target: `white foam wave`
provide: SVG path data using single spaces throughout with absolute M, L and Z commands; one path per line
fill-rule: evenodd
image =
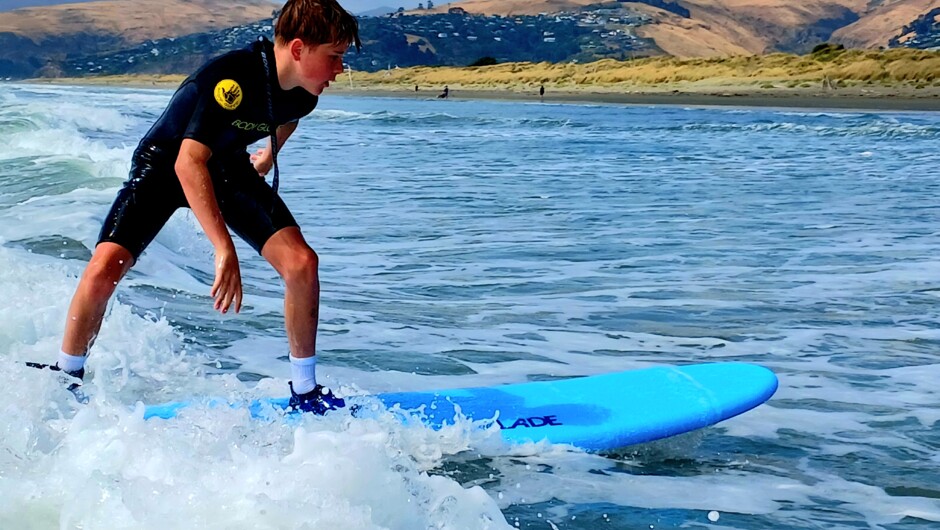
M 350 421 L 347 416 L 337 415 L 296 425 L 262 424 L 248 418 L 245 410 L 193 410 L 174 421 L 143 420 L 141 407 L 133 411 L 98 400 L 66 419 L 43 423 L 35 398 L 23 411 L 27 436 L 5 436 L 0 444 L 10 458 L 30 461 L 29 467 L 8 467 L 0 482 L 0 522 L 42 521 L 67 527 L 100 528 L 156 528 L 200 526 L 210 528 L 308 528 L 317 529 L 508 528 L 495 502 L 479 487 L 464 488 L 449 478 L 425 474 L 418 462 L 427 455 L 411 453 L 424 447 L 410 447 L 387 422 L 368 420 Z M 48 383 L 41 390 L 54 391 Z
M 682 126 L 683 130 L 692 131 L 704 131 L 732 133 L 763 132 L 782 132 L 806 135 L 860 137 L 868 136 L 889 138 L 908 137 L 919 137 L 932 138 L 940 135 L 940 129 L 934 125 L 922 125 L 894 120 L 867 120 L 863 123 L 852 125 L 823 125 L 787 122 L 736 124 L 723 124 L 719 123 L 703 124 L 688 124 Z
M 300 425 L 267 425 L 248 418 L 244 410 L 193 408 L 176 421 L 143 421 L 142 410 L 128 407 L 138 399 L 153 401 L 186 395 L 219 395 L 238 398 L 286 388 L 283 379 L 250 389 L 231 375 L 208 379 L 198 373 L 204 359 L 187 354 L 180 336 L 163 320 L 149 320 L 117 302 L 110 311 L 89 366 L 87 389 L 94 397 L 88 406 L 75 405 L 53 374 L 28 368 L 12 360 L 52 361 L 75 277 L 49 259 L 44 266 L 16 251 L 0 248 L 0 297 L 7 301 L 0 309 L 0 399 L 8 413 L 1 424 L 0 463 L 5 471 L 0 480 L 0 526 L 18 526 L 24 521 L 90 528 L 147 528 L 188 527 L 201 520 L 209 527 L 295 527 L 302 524 L 310 528 L 507 528 L 498 507 L 480 487 L 463 488 L 453 480 L 425 473 L 449 454 L 467 449 L 473 436 L 485 436 L 466 424 L 437 432 L 418 425 L 403 426 L 390 414 L 353 422 L 346 414 L 302 421 Z

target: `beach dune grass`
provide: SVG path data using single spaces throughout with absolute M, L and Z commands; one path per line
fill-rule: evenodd
M 370 86 L 446 85 L 465 88 L 518 88 L 542 84 L 558 88 L 591 86 L 618 88 L 712 81 L 716 84 L 729 85 L 799 82 L 818 83 L 825 78 L 835 82 L 932 83 L 940 71 L 940 52 L 909 49 L 893 49 L 888 51 L 839 50 L 802 56 L 778 53 L 759 56 L 683 59 L 668 57 L 647 58 L 625 61 L 606 59 L 588 63 L 511 63 L 473 67 L 423 67 L 401 68 L 377 72 L 351 72 L 352 79 L 356 84 Z

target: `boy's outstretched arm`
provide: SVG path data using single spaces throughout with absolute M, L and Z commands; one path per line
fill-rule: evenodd
M 268 138 L 266 147 L 258 151 L 250 157 L 253 164 L 260 176 L 265 176 L 271 169 L 273 165 L 273 161 L 270 138 Z M 297 129 L 298 121 L 287 123 L 278 127 L 276 133 L 279 149 L 283 149 L 284 145 L 292 133 Z
M 215 279 L 211 291 L 215 309 L 225 314 L 234 301 L 236 313 L 240 311 L 242 300 L 242 288 L 239 265 L 234 244 L 226 226 L 217 201 L 207 163 L 212 154 L 208 146 L 191 139 L 184 139 L 175 165 L 175 169 L 188 203 L 215 250 Z

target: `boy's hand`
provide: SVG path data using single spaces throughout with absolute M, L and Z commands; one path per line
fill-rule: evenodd
M 211 296 L 215 299 L 214 306 L 215 310 L 225 314 L 234 301 L 235 307 L 235 313 L 240 312 L 243 294 L 240 273 L 240 269 L 234 246 L 216 250 L 215 265 L 216 273 L 214 283 L 211 290 Z
M 261 177 L 265 177 L 271 169 L 273 165 L 273 159 L 271 158 L 269 149 L 260 149 L 254 154 L 250 155 L 250 159 L 255 169 Z

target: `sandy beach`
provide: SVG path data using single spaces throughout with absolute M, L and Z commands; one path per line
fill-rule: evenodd
M 917 89 L 910 87 L 872 87 L 823 90 L 819 88 L 777 89 L 756 89 L 752 86 L 725 86 L 708 89 L 690 90 L 687 86 L 669 85 L 653 88 L 616 90 L 609 87 L 580 87 L 576 90 L 546 87 L 545 97 L 539 97 L 539 86 L 495 88 L 449 86 L 449 100 L 481 99 L 554 103 L 704 106 L 723 106 L 850 109 L 904 111 L 940 111 L 940 87 L 929 87 Z M 336 84 L 325 91 L 323 96 L 338 95 L 368 97 L 387 97 L 421 99 L 438 99 L 443 87 L 420 86 L 416 92 L 414 86 L 378 85 L 337 80 Z M 39 79 L 24 81 L 28 83 L 74 85 L 121 86 L 139 88 L 173 89 L 183 80 L 184 76 L 121 76 L 115 77 Z
M 449 99 L 487 99 L 557 103 L 599 103 L 637 105 L 730 106 L 851 109 L 907 111 L 940 111 L 940 88 L 934 87 L 919 89 L 885 87 L 860 89 L 823 90 L 817 89 L 775 90 L 756 90 L 752 87 L 729 87 L 707 91 L 692 91 L 668 87 L 656 90 L 593 90 L 589 87 L 577 90 L 553 89 L 546 87 L 545 97 L 539 97 L 539 87 L 531 87 L 526 90 L 512 89 L 487 89 L 449 86 Z M 360 86 L 341 84 L 329 88 L 326 94 L 427 99 L 437 99 L 443 88 L 421 87 L 415 92 L 414 87 Z

